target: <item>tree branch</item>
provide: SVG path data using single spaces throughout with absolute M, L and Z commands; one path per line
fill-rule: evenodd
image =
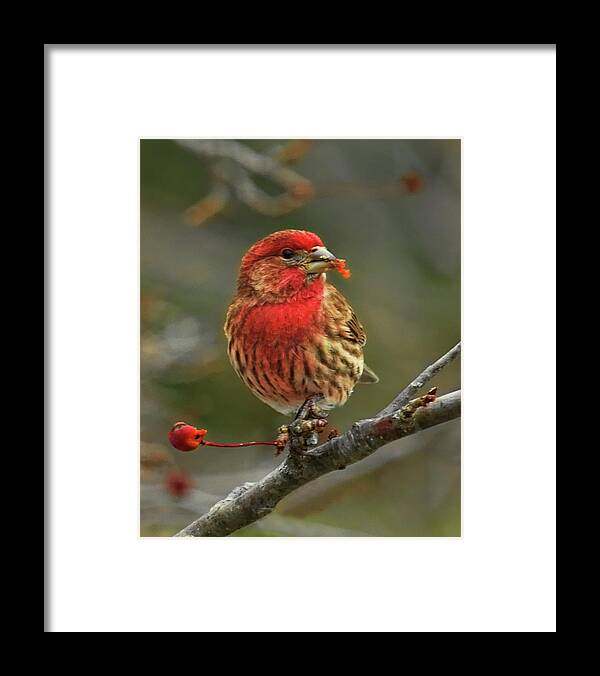
M 176 143 L 196 155 L 213 161 L 211 168 L 216 182 L 210 194 L 195 204 L 186 211 L 186 218 L 191 224 L 200 225 L 225 207 L 232 193 L 241 201 L 259 213 L 271 216 L 280 216 L 300 207 L 314 196 L 314 187 L 312 183 L 297 172 L 284 164 L 286 160 L 285 153 L 277 153 L 273 156 L 262 154 L 241 143 L 231 140 L 179 139 Z M 253 175 L 259 175 L 268 179 L 281 189 L 278 194 L 272 195 L 261 189 L 254 180 Z
M 425 429 L 459 417 L 461 405 L 461 392 L 457 391 L 441 396 L 431 403 L 425 404 L 426 397 L 409 401 L 412 395 L 460 353 L 460 344 L 426 369 L 389 404 L 377 417 L 356 422 L 347 432 L 326 442 L 302 455 L 290 452 L 283 463 L 258 482 L 245 484 L 236 488 L 225 498 L 217 503 L 205 514 L 175 535 L 177 537 L 225 536 L 268 515 L 284 497 L 301 486 L 333 471 L 342 469 L 367 457 L 383 445 Z

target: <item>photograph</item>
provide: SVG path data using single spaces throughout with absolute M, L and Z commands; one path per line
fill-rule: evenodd
M 461 138 L 143 138 L 139 139 L 140 229 L 140 537 L 356 537 L 461 538 Z

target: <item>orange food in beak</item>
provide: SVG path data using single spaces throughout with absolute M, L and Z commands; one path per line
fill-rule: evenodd
M 351 270 L 347 267 L 345 259 L 334 259 L 331 263 L 334 269 L 338 271 L 345 280 L 351 277 Z

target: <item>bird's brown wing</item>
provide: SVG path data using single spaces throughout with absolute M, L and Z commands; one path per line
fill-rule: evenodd
M 359 321 L 351 307 L 347 305 L 350 315 L 346 322 L 346 329 L 349 339 L 354 340 L 362 346 L 366 344 L 367 337 L 363 327 Z
M 333 286 L 328 284 L 324 306 L 328 315 L 327 319 L 334 322 L 343 337 L 361 346 L 365 345 L 367 338 L 363 327 L 350 305 L 343 295 Z
M 363 327 L 352 308 L 344 297 L 336 288 L 331 285 L 327 285 L 327 290 L 325 307 L 328 315 L 328 319 L 334 322 L 343 338 L 356 345 L 362 357 L 362 348 L 366 343 L 367 337 Z M 373 384 L 379 382 L 378 376 L 366 365 L 364 365 L 359 381 L 364 384 L 371 383 Z

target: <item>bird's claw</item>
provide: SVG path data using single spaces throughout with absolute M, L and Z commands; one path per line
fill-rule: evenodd
M 317 404 L 315 402 L 311 402 L 309 406 L 308 413 L 308 418 L 313 418 L 326 420 L 328 416 L 327 412 Z
M 289 425 L 285 425 L 278 428 L 278 436 L 276 440 L 276 455 L 280 455 L 287 446 L 291 452 L 299 455 L 306 455 L 306 450 L 319 444 L 319 436 L 327 425 L 327 417 L 323 410 L 314 403 L 323 398 L 320 394 L 308 399 L 300 408 L 294 419 Z
M 294 422 L 300 420 L 304 420 L 313 417 L 324 417 L 321 409 L 317 406 L 317 402 L 321 401 L 325 397 L 321 394 L 309 396 L 298 410 L 294 418 Z

